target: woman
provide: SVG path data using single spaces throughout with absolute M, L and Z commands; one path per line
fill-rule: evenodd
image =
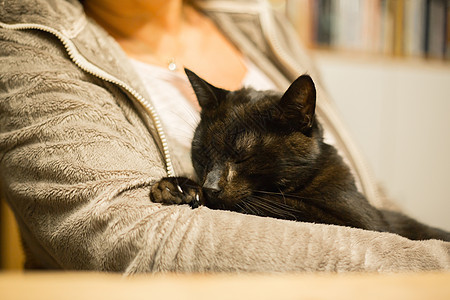
M 259 271 L 391 271 L 448 268 L 447 244 L 434 241 L 414 242 L 392 235 L 339 227 L 278 220 L 210 210 L 203 207 L 193 210 L 185 206 L 163 206 L 150 202 L 148 194 L 151 185 L 163 176 L 190 173 L 188 141 L 192 123 L 199 116 L 186 79 L 176 72 L 186 66 L 215 85 L 231 89 L 247 84 L 283 89 L 301 73 L 307 72 L 318 80 L 316 73 L 287 24 L 273 15 L 264 1 L 201 1 L 190 3 L 179 0 L 129 1 L 86 0 L 83 7 L 75 0 L 5 1 L 0 2 L 1 84 L 0 109 L 1 184 L 6 198 L 17 218 L 26 251 L 28 268 L 67 269 L 114 271 L 126 273 L 169 271 L 186 272 Z M 382 204 L 357 154 L 342 128 L 321 87 L 318 83 L 319 115 L 359 177 L 362 188 L 374 205 Z M 402 245 L 387 252 L 382 245 Z M 175 69 L 176 76 L 163 68 Z

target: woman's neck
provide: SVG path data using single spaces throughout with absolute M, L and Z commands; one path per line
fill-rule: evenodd
M 246 73 L 241 54 L 222 34 L 209 19 L 182 0 L 158 0 L 148 1 L 130 0 L 126 1 L 108 0 L 85 0 L 85 12 L 112 35 L 130 57 L 152 64 L 167 67 L 170 61 L 174 61 L 179 66 L 178 70 L 182 72 L 184 66 L 191 69 L 211 83 L 224 88 L 233 89 L 239 88 Z
M 175 39 L 180 33 L 186 21 L 184 16 L 185 6 L 182 0 L 168 0 L 148 1 L 130 0 L 126 1 L 106 0 L 87 0 L 84 5 L 86 13 L 104 28 L 120 43 L 141 41 L 153 46 L 152 49 L 157 49 L 160 43 L 169 37 Z

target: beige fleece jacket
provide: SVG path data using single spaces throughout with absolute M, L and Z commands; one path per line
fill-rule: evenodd
M 0 181 L 2 191 L 16 216 L 27 253 L 27 266 L 33 268 L 114 271 L 130 274 L 141 272 L 228 272 L 345 271 L 389 271 L 450 270 L 450 243 L 433 240 L 425 241 L 411 241 L 396 235 L 335 226 L 286 221 L 212 210 L 203 207 L 193 210 L 186 206 L 163 206 L 149 201 L 149 187 L 170 170 L 171 136 L 161 142 L 162 132 L 151 113 L 151 100 L 120 48 L 104 31 L 85 17 L 78 2 L 74 0 L 5 0 L 0 2 L 0 140 Z M 233 42 L 282 89 L 300 73 L 307 71 L 319 82 L 316 71 L 286 24 L 272 15 L 264 2 L 255 0 L 241 1 L 198 1 L 199 6 L 209 15 Z M 365 193 L 376 206 L 384 205 L 376 196 L 375 187 L 319 83 L 318 104 L 320 117 L 341 142 L 345 143 L 344 149 L 357 171 Z M 177 169 L 177 162 L 172 162 L 176 172 L 183 172 Z

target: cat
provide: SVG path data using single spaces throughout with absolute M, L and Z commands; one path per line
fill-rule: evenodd
M 377 209 L 359 192 L 350 170 L 334 147 L 324 142 L 322 128 L 315 115 L 316 95 L 315 84 L 309 75 L 302 75 L 295 80 L 284 93 L 273 91 L 257 91 L 251 88 L 243 88 L 233 92 L 213 86 L 186 68 L 185 71 L 197 97 L 201 110 L 201 119 L 194 133 L 191 155 L 198 182 L 185 177 L 165 177 L 151 187 L 150 197 L 152 201 L 168 204 L 188 204 L 193 208 L 204 205 L 210 208 L 234 211 L 254 215 L 299 221 L 347 226 L 375 231 L 396 233 L 413 240 L 436 239 L 450 241 L 450 233 L 423 224 L 398 212 Z

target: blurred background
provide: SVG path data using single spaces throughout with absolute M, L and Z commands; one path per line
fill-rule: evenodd
M 403 210 L 419 220 L 450 231 L 450 0 L 271 0 L 273 7 L 288 17 L 297 31 L 300 38 L 310 50 L 320 71 L 325 85 L 340 111 L 347 126 L 371 165 L 376 177 L 389 196 L 397 202 Z

